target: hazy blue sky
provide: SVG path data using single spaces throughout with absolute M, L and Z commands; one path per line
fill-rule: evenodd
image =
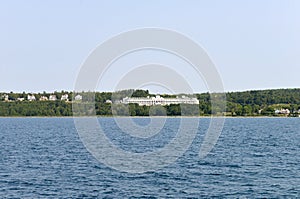
M 7 0 L 0 3 L 0 74 L 0 91 L 31 91 L 35 92 L 61 90 L 72 90 L 80 66 L 92 50 L 108 38 L 121 32 L 137 28 L 148 27 L 157 27 L 175 30 L 188 36 L 205 48 L 221 74 L 226 91 L 272 88 L 300 87 L 300 1 L 296 0 L 269 0 L 235 1 L 231 0 L 221 1 L 212 0 L 202 1 L 195 0 L 179 1 L 172 0 L 166 1 L 120 1 L 78 1 L 74 0 L 24 1 Z M 118 77 L 117 68 L 108 75 L 106 85 L 101 89 L 110 90 L 110 77 Z M 200 92 L 204 89 L 193 84 L 194 89 Z M 154 54 L 156 60 L 160 55 Z

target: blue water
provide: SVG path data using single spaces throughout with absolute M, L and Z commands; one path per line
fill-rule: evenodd
M 174 163 L 158 171 L 139 174 L 130 174 L 112 169 L 97 161 L 86 149 L 80 140 L 75 128 L 72 118 L 0 118 L 0 198 L 85 198 L 106 197 L 110 198 L 147 197 L 160 198 L 207 197 L 250 198 L 261 197 L 265 198 L 284 197 L 291 198 L 300 197 L 300 118 L 231 118 L 227 119 L 222 133 L 216 145 L 210 154 L 204 159 L 199 159 L 198 154 L 200 146 L 209 123 L 209 119 L 200 119 L 200 126 L 196 138 L 188 151 Z M 108 136 L 123 149 L 135 152 L 154 150 L 169 142 L 175 136 L 171 128 L 178 128 L 180 118 L 167 119 L 167 127 L 161 135 L 156 135 L 148 142 L 144 140 L 141 142 L 135 141 L 118 131 L 112 118 L 100 118 L 100 123 L 110 132 Z M 139 118 L 135 121 L 142 125 L 150 121 L 146 118 Z

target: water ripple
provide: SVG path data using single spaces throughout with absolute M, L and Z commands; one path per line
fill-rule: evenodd
M 279 118 L 269 119 L 243 118 L 227 119 L 221 137 L 212 152 L 203 160 L 199 159 L 198 154 L 204 135 L 209 124 L 209 119 L 201 119 L 198 135 L 189 150 L 176 162 L 161 170 L 139 174 L 129 174 L 116 171 L 98 162 L 87 151 L 79 139 L 71 118 L 0 118 L 0 198 L 200 198 L 222 197 L 232 198 L 295 198 L 300 196 L 300 169 L 299 164 L 300 138 L 300 124 L 299 119 Z M 180 120 L 176 119 L 168 119 L 163 132 L 154 136 L 150 140 L 134 139 L 119 131 L 112 118 L 101 118 L 100 121 L 108 131 L 110 137 L 116 145 L 120 144 L 122 149 L 134 152 L 140 152 L 151 151 L 164 146 L 174 137 Z M 136 118 L 136 123 L 147 124 L 147 118 Z

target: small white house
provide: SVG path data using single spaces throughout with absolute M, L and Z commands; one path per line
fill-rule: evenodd
M 48 97 L 44 96 L 41 96 L 39 100 L 42 101 L 48 101 Z
M 112 103 L 112 101 L 108 99 L 108 101 L 107 99 L 105 103 L 113 104 Z
M 34 95 L 28 95 L 27 98 L 28 101 L 35 101 L 36 99 Z
M 9 96 L 7 94 L 3 94 L 5 95 L 2 97 L 4 97 L 4 101 L 9 101 Z
M 24 101 L 26 99 L 24 98 L 17 98 L 17 101 Z
M 76 95 L 75 97 L 75 101 L 81 101 L 82 100 L 82 96 L 80 95 Z
M 61 101 L 68 101 L 68 94 L 65 94 L 61 96 Z
M 56 101 L 57 99 L 56 95 L 50 95 L 49 98 L 50 101 Z
M 284 109 L 278 110 L 279 109 L 275 110 L 275 114 L 283 114 L 287 115 L 290 114 L 290 110 L 288 109 Z

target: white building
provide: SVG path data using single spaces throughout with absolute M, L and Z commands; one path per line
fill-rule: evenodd
M 158 95 L 155 97 L 149 97 L 149 96 L 146 98 L 132 98 L 128 97 L 124 98 L 123 99 L 121 103 L 127 104 L 132 103 L 136 103 L 140 105 L 141 106 L 145 105 L 147 106 L 158 105 L 162 105 L 179 104 L 199 104 L 199 100 L 196 98 L 191 98 L 183 96 L 180 99 L 179 97 L 175 98 L 163 98 Z
M 36 99 L 34 95 L 29 95 L 28 93 L 27 100 L 30 101 L 35 101 Z
M 49 98 L 50 101 L 56 101 L 57 99 L 56 95 L 50 95 Z
M 68 94 L 65 94 L 61 96 L 61 101 L 68 101 Z
M 105 104 L 106 103 L 112 104 L 112 101 L 110 100 L 106 100 Z
M 24 101 L 26 99 L 24 98 L 17 98 L 17 101 Z
M 4 101 L 9 101 L 9 96 L 7 94 L 3 94 L 5 95 L 2 97 L 4 97 Z
M 80 95 L 76 95 L 75 97 L 75 101 L 81 101 L 82 100 L 82 96 Z
M 283 114 L 287 115 L 290 114 L 290 110 L 288 109 L 284 109 L 278 110 L 279 109 L 275 110 L 275 114 Z
M 41 96 L 39 100 L 42 101 L 48 101 L 48 97 L 44 96 Z

